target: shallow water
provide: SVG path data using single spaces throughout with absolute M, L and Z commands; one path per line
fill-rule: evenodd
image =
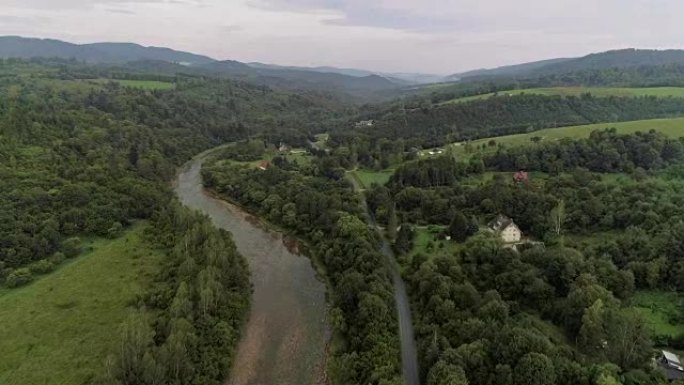
M 185 165 L 178 175 L 175 186 L 176 194 L 184 205 L 207 214 L 216 226 L 230 231 L 239 251 L 248 261 L 252 275 L 251 279 L 254 289 L 249 319 L 239 345 L 234 365 L 226 383 L 230 385 L 325 384 L 325 367 L 326 345 L 330 333 L 326 317 L 325 285 L 318 279 L 309 259 L 291 252 L 292 240 L 285 242 L 281 234 L 268 230 L 252 217 L 233 205 L 209 196 L 203 189 L 200 172 L 203 159 L 201 155 Z

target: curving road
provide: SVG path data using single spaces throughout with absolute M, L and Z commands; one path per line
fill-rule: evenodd
M 318 279 L 309 259 L 288 250 L 281 235 L 263 228 L 255 219 L 234 206 L 210 196 L 204 192 L 200 172 L 206 153 L 187 163 L 176 177 L 175 192 L 183 204 L 208 215 L 217 227 L 230 231 L 240 253 L 248 260 L 252 274 L 253 293 L 249 319 L 238 347 L 228 385 L 326 385 L 326 344 L 330 336 L 326 314 L 325 285 Z

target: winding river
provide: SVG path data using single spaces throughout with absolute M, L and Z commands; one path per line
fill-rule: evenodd
M 234 364 L 227 385 L 323 385 L 327 382 L 325 373 L 326 345 L 330 335 L 326 314 L 325 285 L 318 279 L 309 259 L 291 252 L 285 244 L 282 235 L 259 225 L 258 220 L 234 206 L 210 196 L 203 189 L 200 171 L 206 153 L 187 163 L 178 175 L 175 185 L 176 194 L 185 206 L 207 214 L 217 227 L 230 231 L 239 251 L 248 261 L 251 269 L 253 289 L 252 304 L 248 322 L 239 345 Z

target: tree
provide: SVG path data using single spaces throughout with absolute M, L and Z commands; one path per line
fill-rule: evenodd
M 519 360 L 514 370 L 514 385 L 551 385 L 555 384 L 555 370 L 552 362 L 546 355 L 538 353 L 528 353 Z
M 62 244 L 62 250 L 64 254 L 67 258 L 72 258 L 78 256 L 81 252 L 81 239 L 77 237 L 72 237 L 65 240 Z
M 468 385 L 469 383 L 463 368 L 459 366 L 448 364 L 443 361 L 438 361 L 430 370 L 427 377 L 427 385 Z
M 469 223 L 465 216 L 461 213 L 457 212 L 452 219 L 448 229 L 448 232 L 452 239 L 460 242 L 464 242 L 468 238 L 469 228 Z

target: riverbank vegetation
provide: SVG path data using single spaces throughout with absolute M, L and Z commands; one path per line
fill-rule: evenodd
M 331 322 L 340 343 L 336 344 L 328 367 L 335 384 L 379 383 L 384 384 L 401 384 L 398 328 L 390 275 L 387 262 L 378 247 L 380 240 L 369 226 L 360 200 L 350 185 L 337 170 L 327 169 L 321 164 L 299 166 L 288 163 L 283 157 L 273 161 L 273 165 L 264 170 L 250 165 L 241 165 L 223 161 L 219 158 L 216 162 L 204 165 L 203 178 L 206 186 L 267 220 L 284 227 L 310 243 L 310 256 L 323 265 L 330 290 Z

